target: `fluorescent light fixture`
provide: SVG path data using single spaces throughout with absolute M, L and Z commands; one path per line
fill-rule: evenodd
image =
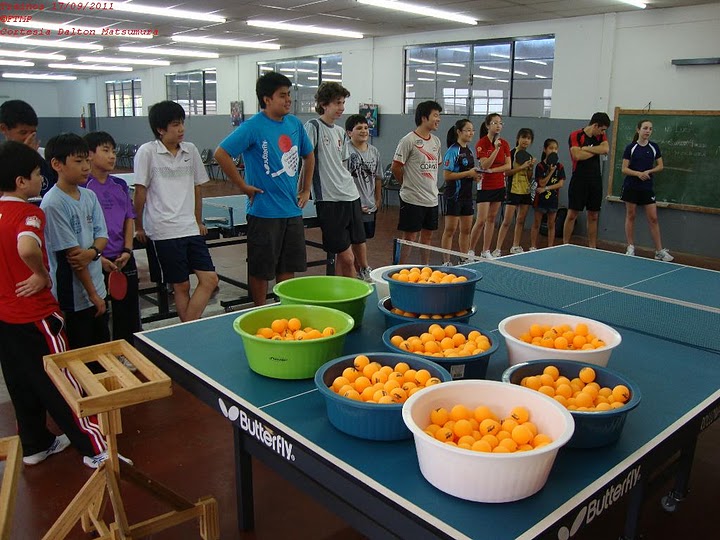
M 621 2 L 637 7 L 641 9 L 645 9 L 647 5 L 643 2 L 634 0 L 620 0 Z
M 103 29 L 106 28 L 115 31 L 122 29 L 111 27 L 92 27 L 76 26 L 69 23 L 63 23 L 61 24 L 33 20 L 26 22 L 6 22 L 5 24 L 9 26 L 15 26 L 29 28 L 35 28 L 53 30 L 57 31 L 62 30 L 69 33 L 67 35 L 109 37 L 120 37 L 126 39 L 131 36 L 134 39 L 152 39 L 153 34 L 140 34 L 129 36 L 116 34 L 112 32 L 103 35 Z
M 80 56 L 76 58 L 82 62 L 93 62 L 103 64 L 121 64 L 136 65 L 159 66 L 169 66 L 171 62 L 164 60 L 147 60 L 127 58 L 118 58 L 97 56 Z
M 516 70 L 515 69 L 514 74 L 519 75 L 527 76 L 529 74 L 526 72 Z
M 327 71 L 323 70 L 323 75 L 339 76 L 343 75 L 339 72 L 335 72 Z
M 14 79 L 22 79 L 43 80 L 66 81 L 70 81 L 77 80 L 77 76 L 61 75 L 38 74 L 10 73 L 5 73 L 1 74 L 3 78 Z
M 415 58 L 410 57 L 409 59 L 408 57 L 408 61 L 411 62 L 426 64 L 435 64 L 435 62 L 434 61 L 421 59 Z
M 226 23 L 226 18 L 216 15 L 205 13 L 177 9 L 169 7 L 158 7 L 146 5 L 142 5 L 131 2 L 120 3 L 114 2 L 112 6 L 112 11 L 118 11 L 172 18 L 189 19 L 195 21 L 222 23 Z
M 179 35 L 177 36 L 171 36 L 171 40 L 177 42 L 200 44 L 223 46 L 232 47 L 250 48 L 272 50 L 279 50 L 281 46 L 279 44 L 256 42 L 252 42 L 236 40 L 188 36 Z
M 337 79 L 323 78 L 323 82 L 333 82 L 342 83 L 342 81 L 341 79 Z
M 495 80 L 495 77 L 480 75 L 473 74 L 473 78 L 477 78 L 491 80 Z
M 343 37 L 357 39 L 361 39 L 365 36 L 360 33 L 346 30 L 315 26 L 294 24 L 261 20 L 248 20 L 247 23 L 249 26 L 272 29 L 315 34 L 330 36 Z
M 503 54 L 497 53 L 489 53 L 489 56 L 506 59 L 509 59 L 510 57 L 511 56 Z
M 462 67 L 460 68 L 466 67 L 466 64 L 449 62 L 443 62 L 439 65 L 454 67 Z
M 259 69 L 262 71 L 273 71 L 274 69 L 273 67 L 269 66 L 265 66 L 261 65 Z
M 176 49 L 160 47 L 145 47 L 124 46 L 122 47 L 118 47 L 118 51 L 143 54 L 174 56 L 203 58 L 212 59 L 219 58 L 219 54 L 201 51 L 185 49 Z
M 201 82 L 200 80 L 187 80 L 175 79 L 171 82 L 185 84 L 190 84 L 194 83 L 197 84 Z
M 420 81 L 425 81 L 432 82 L 436 80 L 432 78 L 424 78 L 418 77 L 417 80 Z
M 521 60 L 523 61 L 540 65 L 548 66 L 547 62 L 536 60 L 526 59 L 528 60 Z
M 133 68 L 125 66 L 96 65 L 84 64 L 62 63 L 50 63 L 47 67 L 55 69 L 62 69 L 94 71 L 128 72 L 132 71 Z
M 34 62 L 30 62 L 25 60 L 8 60 L 0 58 L 0 66 L 28 67 L 32 67 L 35 65 Z
M 4 56 L 8 56 L 18 58 L 40 59 L 45 60 L 63 61 L 66 60 L 66 56 L 57 54 L 45 53 L 37 53 L 14 51 L 0 50 L 0 57 Z
M 279 68 L 281 69 L 278 71 L 284 72 L 297 72 L 295 71 L 302 73 L 316 73 L 317 70 L 314 70 L 302 68 Z
M 510 81 L 506 80 L 497 79 L 498 82 L 503 83 L 510 83 L 508 82 Z
M 505 73 L 509 73 L 509 69 L 499 68 L 487 66 L 483 66 L 477 65 L 479 66 L 474 66 L 478 69 L 500 72 Z
M 357 3 L 398 11 L 429 17 L 438 18 L 471 25 L 477 25 L 477 19 L 470 17 L 447 11 L 430 8 L 424 6 L 391 0 L 357 0 Z
M 0 36 L 0 43 L 12 44 L 18 46 L 32 46 L 58 48 L 76 49 L 85 50 L 102 50 L 103 46 L 76 42 L 69 40 L 50 40 L 27 38 L 19 38 Z
M 536 75 L 538 74 L 534 75 L 535 78 L 544 79 L 548 79 L 548 77 L 540 75 Z
M 420 69 L 415 70 L 419 73 L 431 74 L 435 75 L 450 76 L 458 77 L 462 75 L 461 74 L 448 72 L 427 70 L 421 69 Z

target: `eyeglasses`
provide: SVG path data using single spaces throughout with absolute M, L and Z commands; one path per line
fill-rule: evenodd
M 503 122 L 501 121 L 494 121 L 489 123 L 491 124 L 489 125 L 503 125 Z

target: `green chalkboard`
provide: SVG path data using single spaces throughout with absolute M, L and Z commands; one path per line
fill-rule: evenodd
M 654 176 L 654 186 L 658 205 L 703 212 L 720 213 L 720 111 L 654 111 L 626 110 L 617 108 L 615 112 L 613 128 L 608 196 L 612 199 L 620 196 L 624 177 L 621 172 L 623 152 L 634 136 L 637 124 L 640 120 L 647 119 L 653 122 L 653 134 L 650 139 L 660 145 L 665 169 Z

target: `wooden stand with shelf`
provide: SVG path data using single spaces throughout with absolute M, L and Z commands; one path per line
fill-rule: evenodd
M 120 410 L 125 407 L 169 396 L 172 392 L 171 379 L 123 339 L 103 344 L 46 356 L 44 362 L 46 372 L 75 413 L 80 417 L 97 414 L 101 431 L 106 438 L 108 458 L 92 475 L 44 537 L 44 540 L 65 539 L 79 520 L 85 532 L 95 531 L 97 540 L 130 540 L 147 536 L 192 519 L 200 519 L 200 537 L 205 540 L 217 540 L 219 536 L 219 524 L 216 499 L 204 496 L 194 504 L 118 458 L 117 437 L 122 431 Z M 171 511 L 133 525 L 129 525 L 120 491 L 120 480 L 128 481 L 144 489 L 156 498 L 169 504 Z M 115 521 L 109 524 L 105 523 L 104 514 L 108 500 L 112 506 Z M 65 375 L 64 370 L 68 370 L 82 387 L 82 393 L 78 392 Z M 105 371 L 94 373 L 86 365 L 97 361 Z M 133 373 L 123 364 L 122 359 L 127 359 L 138 369 Z

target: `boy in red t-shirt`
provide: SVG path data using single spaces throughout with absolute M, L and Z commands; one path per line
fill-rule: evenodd
M 77 418 L 43 369 L 43 355 L 66 351 L 67 339 L 63 329 L 64 320 L 58 304 L 51 292 L 51 280 L 44 243 L 45 214 L 40 208 L 27 202 L 29 198 L 38 196 L 42 186 L 43 178 L 40 172 L 41 156 L 31 148 L 21 143 L 10 141 L 0 144 L 0 191 L 4 192 L 0 200 L 0 257 L 5 263 L 5 269 L 0 276 L 0 362 L 8 391 L 15 409 L 18 431 L 21 440 L 25 465 L 36 465 L 51 455 L 61 452 L 72 443 L 84 457 L 85 464 L 95 468 L 105 455 L 106 445 L 95 418 Z M 46 427 L 46 412 L 65 434 L 56 436 Z

